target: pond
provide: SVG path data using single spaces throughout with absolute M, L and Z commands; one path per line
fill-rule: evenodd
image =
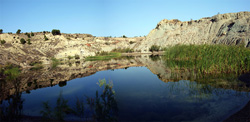
M 36 120 L 41 119 L 86 121 L 97 120 L 102 121 L 106 120 L 111 121 L 192 121 L 213 122 L 222 121 L 242 109 L 250 101 L 250 88 L 236 77 L 231 75 L 198 77 L 199 76 L 186 70 L 173 71 L 166 66 L 166 62 L 160 57 L 152 57 L 146 55 L 125 59 L 105 61 L 96 61 L 82 62 L 71 65 L 65 64 L 57 67 L 56 69 L 47 69 L 39 71 L 21 71 L 26 74 L 21 76 L 18 85 L 9 85 L 12 83 L 6 83 L 1 85 L 1 114 L 2 120 L 8 120 L 8 117 L 16 117 L 16 119 L 27 119 Z M 8 111 L 16 111 L 13 113 Z

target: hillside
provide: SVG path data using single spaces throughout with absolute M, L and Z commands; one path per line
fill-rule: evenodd
M 23 67 L 28 67 L 30 63 L 37 61 L 41 61 L 45 64 L 49 64 L 52 60 L 49 60 L 53 57 L 62 59 L 71 56 L 79 55 L 81 59 L 87 56 L 91 56 L 96 55 L 97 52 L 106 51 L 110 51 L 114 49 L 130 48 L 136 52 L 145 53 L 149 53 L 149 48 L 153 45 L 158 45 L 162 47 L 166 47 L 178 44 L 218 44 L 237 45 L 241 44 L 246 47 L 250 47 L 250 12 L 240 12 L 238 13 L 233 13 L 219 14 L 212 17 L 207 17 L 196 20 L 182 22 L 176 19 L 170 20 L 165 19 L 159 22 L 156 27 L 146 37 L 126 38 L 97 37 L 87 34 L 69 34 L 53 35 L 48 32 L 37 32 L 32 36 L 28 37 L 26 33 L 16 34 L 0 34 L 0 40 L 5 40 L 6 43 L 0 45 L 0 65 L 3 65 L 9 62 Z M 22 45 L 20 41 L 22 37 L 27 41 L 29 38 L 31 44 L 26 43 Z
M 219 14 L 212 17 L 205 17 L 198 20 L 194 20 L 182 22 L 176 19 L 170 20 L 165 19 L 161 21 L 157 24 L 156 28 L 151 31 L 147 36 L 145 40 L 140 43 L 138 47 L 136 47 L 137 50 L 141 50 L 143 52 L 148 52 L 150 47 L 155 44 L 160 46 L 165 47 L 174 45 L 179 44 L 220 44 L 235 45 L 242 44 L 246 47 L 250 47 L 250 12 L 241 12 L 237 13 L 233 13 Z
M 129 38 L 121 38 L 99 37 L 95 37 L 89 34 L 69 34 L 53 35 L 47 32 L 46 33 L 38 32 L 29 38 L 25 33 L 17 34 L 9 34 L 5 33 L 0 35 L 0 40 L 5 40 L 7 43 L 0 45 L 0 65 L 4 65 L 8 62 L 18 65 L 22 67 L 28 67 L 31 62 L 41 61 L 45 64 L 49 64 L 51 61 L 50 59 L 53 57 L 58 58 L 56 59 L 68 58 L 68 56 L 72 56 L 79 55 L 81 59 L 87 56 L 91 56 L 96 55 L 97 52 L 106 51 L 110 51 L 114 49 L 123 48 L 133 48 L 138 42 L 143 40 L 145 37 Z M 25 39 L 27 43 L 23 44 L 20 43 L 21 38 Z M 45 41 L 45 35 L 49 39 Z M 27 41 L 30 38 L 30 45 Z

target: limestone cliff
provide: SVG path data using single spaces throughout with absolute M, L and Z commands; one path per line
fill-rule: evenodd
M 165 19 L 161 21 L 157 24 L 156 28 L 151 31 L 147 36 L 145 40 L 140 43 L 136 49 L 145 52 L 149 52 L 149 48 L 153 45 L 158 45 L 162 47 L 172 46 L 178 44 L 224 44 L 231 45 L 244 44 L 244 46 L 249 47 L 250 45 L 250 12 L 240 12 L 238 13 L 233 13 L 219 14 L 212 17 L 208 17 L 202 18 L 198 20 L 194 20 L 182 22 L 176 19 L 170 20 Z

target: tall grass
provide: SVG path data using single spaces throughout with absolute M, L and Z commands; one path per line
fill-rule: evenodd
M 246 48 L 239 46 L 216 45 L 215 45 L 176 45 L 165 50 L 165 58 L 167 67 L 178 68 L 183 68 L 197 71 L 203 73 L 209 74 L 214 73 L 237 73 L 248 72 L 250 69 L 250 50 Z
M 95 56 L 90 56 L 85 58 L 86 61 L 92 61 L 105 60 L 109 60 L 113 58 L 117 58 L 121 56 L 121 53 L 111 52 L 109 54 L 108 52 L 105 56 L 104 54 Z

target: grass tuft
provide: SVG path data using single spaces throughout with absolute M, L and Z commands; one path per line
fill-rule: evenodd
M 169 67 L 177 69 L 181 69 L 181 68 L 193 70 L 203 73 L 207 74 L 216 73 L 239 73 L 248 72 L 250 69 L 250 50 L 246 48 L 239 46 L 216 45 L 176 45 L 165 50 L 165 60 L 168 62 L 166 63 L 167 67 Z

